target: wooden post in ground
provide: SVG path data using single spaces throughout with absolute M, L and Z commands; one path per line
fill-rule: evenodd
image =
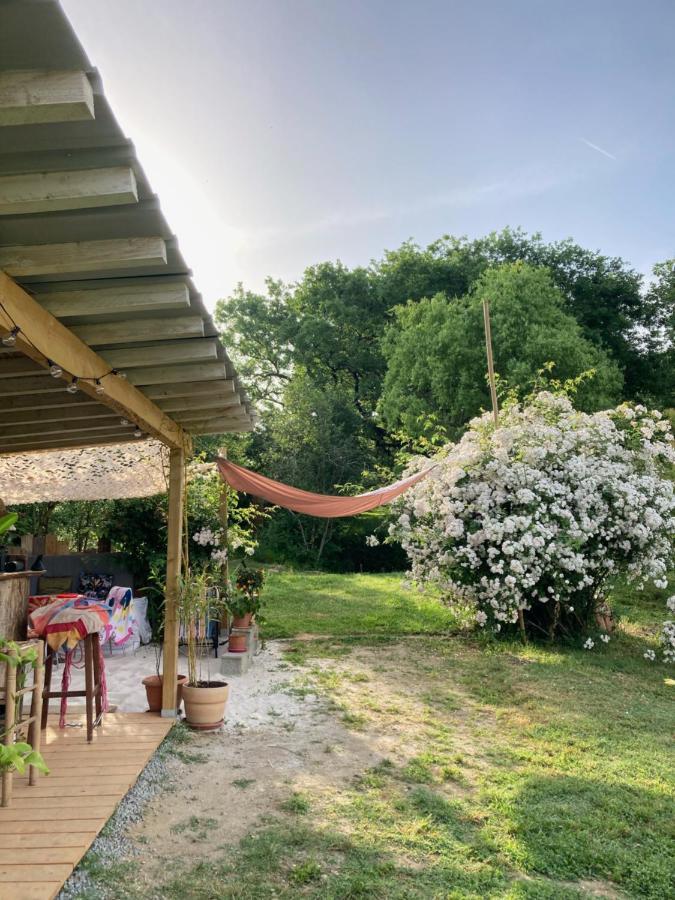
M 170 453 L 167 558 L 166 591 L 164 613 L 164 622 L 162 708 L 161 715 L 165 717 L 175 717 L 177 713 L 177 669 L 178 659 L 179 625 L 177 613 L 177 602 L 182 559 L 182 543 L 185 473 L 185 453 L 183 449 L 171 448 Z
M 489 300 L 483 299 L 483 308 L 485 335 L 487 357 L 489 381 L 491 394 L 493 415 L 495 426 L 498 427 L 498 403 L 496 389 L 496 382 L 494 368 L 490 320 Z
M 483 310 L 488 372 L 491 394 L 493 417 L 496 429 L 499 423 L 498 416 L 498 402 L 496 388 L 496 381 L 494 368 L 490 318 L 489 299 L 483 299 Z M 527 642 L 523 610 L 519 608 L 518 615 L 519 629 L 523 643 Z
M 220 490 L 219 519 L 222 531 L 222 545 L 227 551 L 228 547 L 228 519 L 229 515 L 228 502 L 228 487 L 227 483 L 223 478 Z M 229 555 L 227 555 L 221 569 L 221 573 L 224 587 L 227 589 L 229 584 Z M 221 627 L 227 628 L 228 624 L 228 612 L 224 608 L 221 615 Z M 221 447 L 219 451 L 220 458 L 227 459 L 227 447 Z

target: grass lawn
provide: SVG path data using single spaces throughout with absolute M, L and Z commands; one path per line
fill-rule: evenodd
M 341 743 L 325 746 L 321 777 L 304 781 L 301 758 L 294 776 L 282 785 L 284 800 L 274 803 L 242 842 L 196 863 L 186 856 L 151 896 L 167 900 L 261 900 L 265 898 L 437 900 L 567 900 L 594 897 L 675 898 L 675 785 L 673 761 L 674 670 L 643 659 L 646 648 L 656 649 L 658 628 L 665 615 L 664 592 L 616 592 L 623 623 L 608 645 L 598 643 L 593 651 L 492 640 L 461 627 L 458 617 L 401 585 L 401 575 L 270 574 L 267 584 L 267 637 L 287 636 L 286 655 L 295 696 L 322 695 L 325 714 L 340 723 Z M 105 897 L 135 898 L 132 880 L 117 879 L 115 890 Z M 332 778 L 332 769 L 352 763 L 348 781 Z M 309 730 L 303 748 L 315 743 Z
M 675 897 L 675 782 L 673 776 L 673 673 L 663 665 L 647 663 L 642 654 L 655 646 L 659 624 L 665 617 L 664 592 L 616 592 L 623 627 L 610 643 L 592 652 L 483 640 L 469 634 L 440 637 L 424 633 L 457 630 L 458 619 L 433 601 L 402 588 L 400 575 L 328 575 L 278 574 L 269 578 L 268 632 L 273 635 L 330 634 L 330 639 L 292 642 L 287 656 L 304 667 L 306 687 L 324 692 L 346 725 L 364 736 L 403 731 L 409 752 L 362 773 L 349 791 L 291 794 L 287 810 L 292 820 L 273 823 L 246 841 L 227 869 L 249 885 L 247 896 L 378 897 L 427 897 L 470 898 Z M 394 636 L 422 635 L 402 643 Z
M 403 573 L 371 574 L 335 574 L 292 572 L 269 572 L 266 583 L 265 636 L 269 638 L 289 638 L 300 634 L 344 636 L 373 635 L 439 634 L 457 630 L 462 621 L 457 614 L 443 606 L 435 599 L 403 587 Z

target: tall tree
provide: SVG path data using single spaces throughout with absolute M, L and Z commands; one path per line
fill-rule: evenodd
M 595 409 L 614 403 L 620 395 L 622 380 L 619 368 L 607 353 L 585 338 L 579 325 L 565 309 L 564 299 L 547 270 L 518 262 L 487 270 L 465 297 L 449 299 L 443 294 L 396 308 L 396 322 L 388 328 L 383 346 L 388 363 L 381 403 L 382 414 L 391 428 L 402 428 L 412 436 L 423 435 L 428 417 L 433 416 L 455 436 L 467 421 L 490 404 L 485 375 L 486 368 L 482 310 L 483 298 L 490 299 L 496 370 L 509 386 L 524 391 L 530 387 L 538 372 L 548 362 L 555 362 L 555 375 L 562 380 L 573 378 L 588 370 L 595 370 L 594 378 L 580 386 L 578 400 L 582 409 Z

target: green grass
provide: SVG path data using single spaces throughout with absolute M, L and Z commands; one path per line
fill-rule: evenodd
M 302 633 L 338 636 L 355 635 L 397 635 L 455 632 L 461 624 L 463 618 L 455 612 L 441 605 L 435 598 L 422 595 L 402 586 L 403 573 L 338 575 L 295 572 L 271 572 L 265 584 L 265 620 L 264 635 L 268 638 L 288 638 Z
M 673 775 L 673 671 L 644 661 L 643 652 L 654 645 L 665 612 L 663 591 L 636 595 L 624 588 L 616 593 L 624 625 L 608 644 L 591 651 L 493 640 L 466 631 L 456 634 L 458 623 L 447 611 L 401 589 L 399 576 L 336 576 L 295 574 L 270 577 L 270 629 L 283 634 L 320 633 L 324 637 L 290 643 L 287 657 L 302 668 L 296 691 L 318 691 L 354 741 L 367 742 L 384 734 L 401 738 L 396 755 L 357 773 L 350 783 L 297 790 L 289 784 L 289 794 L 240 845 L 193 866 L 187 857 L 156 893 L 168 900 L 261 900 L 271 898 L 431 900 L 569 900 L 594 896 L 663 899 L 675 896 L 675 785 Z M 402 646 L 398 636 L 423 634 Z M 332 747 L 325 747 L 328 772 Z

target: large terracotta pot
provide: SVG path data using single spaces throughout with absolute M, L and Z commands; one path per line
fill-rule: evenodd
M 248 613 L 241 617 L 232 617 L 232 627 L 241 628 L 245 628 L 250 627 L 252 620 L 252 613 Z
M 150 712 L 160 712 L 162 708 L 162 676 L 154 675 L 145 677 L 141 682 L 145 686 L 148 705 Z M 183 675 L 177 675 L 177 709 L 179 709 L 182 701 L 182 692 L 183 686 L 187 681 L 187 676 Z
M 225 708 L 229 692 L 229 685 L 224 682 L 210 681 L 212 682 L 202 682 L 199 686 L 183 685 L 183 699 L 187 724 L 196 730 L 216 730 L 223 724 Z
M 230 634 L 228 640 L 228 651 L 232 653 L 245 653 L 247 650 L 247 634 Z

